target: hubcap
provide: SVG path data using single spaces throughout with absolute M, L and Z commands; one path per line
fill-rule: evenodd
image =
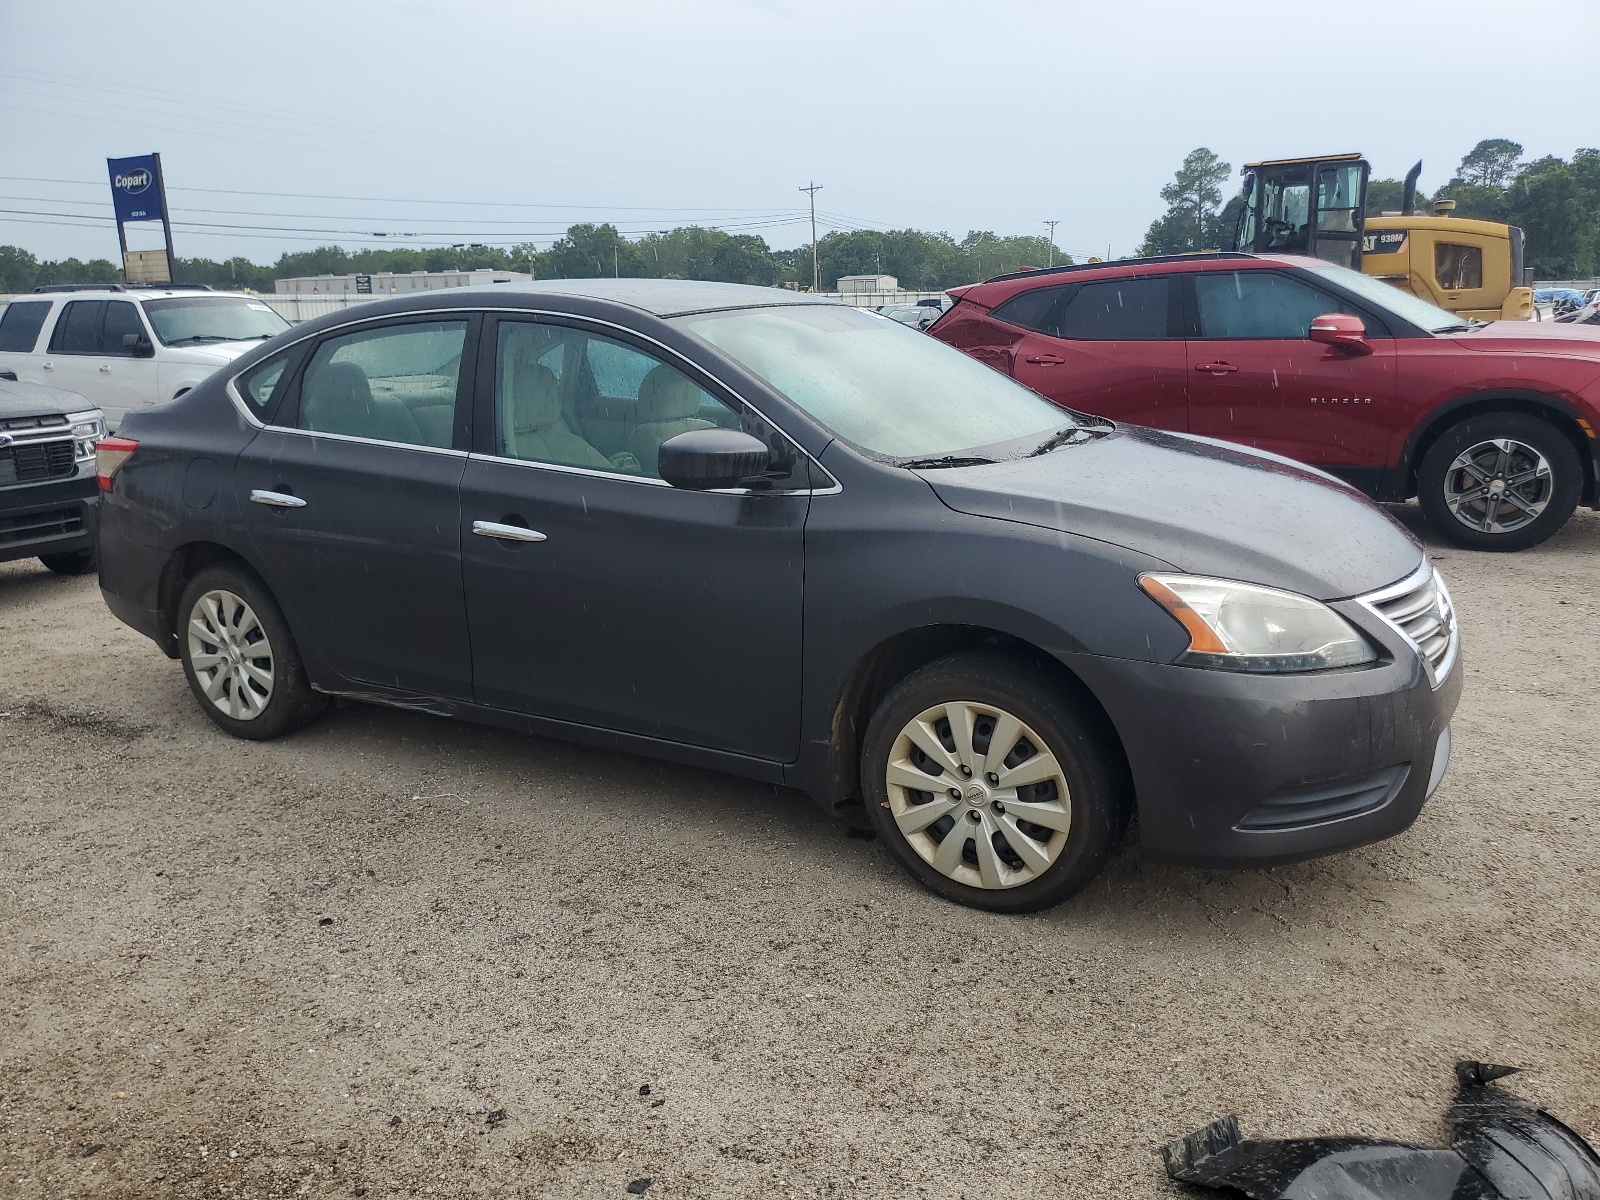
M 1037 879 L 1056 861 L 1065 846 L 1071 823 L 1070 796 L 1061 766 L 1042 738 L 1018 718 L 993 705 L 956 701 L 926 709 L 904 727 L 891 748 L 886 773 L 889 810 L 901 832 L 918 855 L 953 882 L 989 889 L 1012 888 Z
M 201 595 L 191 611 L 188 628 L 188 658 L 205 695 L 222 713 L 239 720 L 251 720 L 258 716 L 270 701 L 274 684 L 274 662 L 271 645 L 255 613 L 242 598 L 227 590 L 214 590 Z
M 1464 525 L 1479 532 L 1495 534 L 1514 532 L 1540 517 L 1553 495 L 1553 476 L 1548 461 L 1532 446 L 1510 439 L 1495 439 L 1472 445 L 1453 460 L 1444 478 L 1444 499 L 1451 513 Z

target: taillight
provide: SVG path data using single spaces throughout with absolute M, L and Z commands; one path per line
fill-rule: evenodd
M 95 443 L 96 474 L 99 488 L 104 492 L 111 491 L 115 475 L 138 448 L 138 441 L 119 437 L 105 437 Z

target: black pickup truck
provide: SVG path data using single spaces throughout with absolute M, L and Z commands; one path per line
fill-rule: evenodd
M 62 574 L 81 574 L 95 569 L 98 490 L 95 467 L 95 441 L 106 433 L 102 412 L 78 394 L 37 384 L 16 382 L 9 372 L 0 376 L 0 562 L 37 556 L 49 570 Z

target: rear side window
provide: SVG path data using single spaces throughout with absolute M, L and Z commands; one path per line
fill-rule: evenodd
M 0 314 L 0 352 L 13 352 L 28 353 L 34 350 L 40 332 L 51 307 L 51 301 L 13 301 Z
M 1046 327 L 1046 319 L 1068 288 L 1066 285 L 1029 290 L 1014 296 L 997 306 L 990 314 L 995 318 L 1023 328 L 1054 334 L 1054 327 Z
M 98 334 L 105 301 L 69 301 L 55 328 L 50 345 L 51 352 L 67 354 L 95 354 L 99 352 Z
M 271 411 L 274 399 L 278 397 L 280 386 L 286 382 L 293 364 L 300 356 L 300 349 L 296 348 L 271 357 L 258 364 L 237 378 L 236 388 L 259 417 Z
M 1169 337 L 1169 279 L 1164 277 L 1123 279 L 1086 283 L 1072 296 L 1055 320 L 1055 335 L 1067 339 L 1098 340 L 1148 340 L 1163 339 Z
M 303 374 L 297 423 L 301 429 L 414 445 L 446 448 L 452 445 L 459 377 L 467 330 L 465 320 L 393 325 L 333 338 L 320 344 Z

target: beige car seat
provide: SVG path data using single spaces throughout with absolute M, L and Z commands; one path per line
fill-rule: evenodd
M 612 466 L 605 456 L 569 428 L 563 416 L 558 381 L 554 373 L 530 354 L 518 355 L 507 362 L 504 383 L 505 398 L 503 415 L 507 452 L 518 458 L 605 470 Z
M 691 430 L 716 428 L 714 423 L 700 418 L 702 391 L 687 378 L 669 365 L 661 364 L 652 369 L 641 383 L 636 408 L 638 422 L 628 436 L 626 447 L 637 459 L 646 473 L 656 475 L 660 444 L 670 438 Z

